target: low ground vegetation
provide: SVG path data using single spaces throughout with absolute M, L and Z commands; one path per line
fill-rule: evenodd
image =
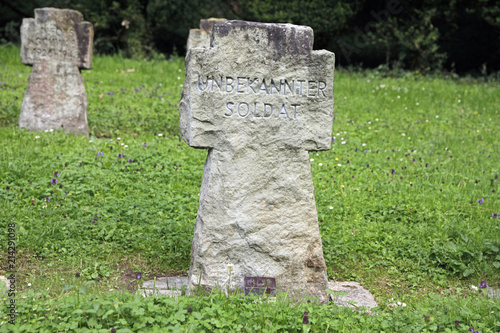
M 31 67 L 22 66 L 17 48 L 1 47 L 0 58 L 0 190 L 2 275 L 7 273 L 8 224 L 14 222 L 17 236 L 17 326 L 7 325 L 7 307 L 0 307 L 0 332 L 87 331 L 158 331 L 167 326 L 173 331 L 242 331 L 246 332 L 305 331 L 465 332 L 472 328 L 483 333 L 500 331 L 500 301 L 488 298 L 478 284 L 484 279 L 491 288 L 500 288 L 500 137 L 500 87 L 498 83 L 404 73 L 395 77 L 376 71 L 351 73 L 341 69 L 336 72 L 336 119 L 333 126 L 332 150 L 310 153 L 323 247 L 329 279 L 359 281 L 374 294 L 379 306 L 371 315 L 331 305 L 318 307 L 311 302 L 292 307 L 282 297 L 275 303 L 218 292 L 208 296 L 170 298 L 143 298 L 134 294 L 144 279 L 168 275 L 186 275 L 189 266 L 191 242 L 206 151 L 193 149 L 180 140 L 178 128 L 178 105 L 184 80 L 183 59 L 176 58 L 166 61 L 136 61 L 115 57 L 95 57 L 93 70 L 83 72 L 89 101 L 88 117 L 91 134 L 90 138 L 63 133 L 56 129 L 37 133 L 17 128 L 17 121 Z

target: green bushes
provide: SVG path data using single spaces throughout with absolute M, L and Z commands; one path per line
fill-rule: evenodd
M 0 4 L 0 44 L 8 42 L 19 43 L 19 29 L 22 18 L 32 17 L 34 8 L 45 6 L 80 10 L 86 19 L 94 24 L 96 52 L 100 54 L 120 54 L 138 59 L 162 57 L 158 52 L 170 55 L 184 55 L 189 29 L 198 27 L 200 18 L 221 17 L 263 22 L 291 23 L 311 26 L 315 33 L 315 48 L 334 51 L 341 66 L 355 66 L 376 67 L 383 64 L 388 68 L 418 70 L 425 73 L 441 70 L 487 76 L 499 72 L 500 68 L 497 60 L 500 56 L 500 42 L 497 37 L 500 33 L 499 4 L 494 1 L 483 0 L 477 5 L 465 0 L 451 1 L 407 1 L 403 0 L 345 1 L 258 0 L 254 1 L 178 0 L 130 0 L 122 1 L 100 0 L 63 0 L 43 1 L 30 0 L 17 3 Z

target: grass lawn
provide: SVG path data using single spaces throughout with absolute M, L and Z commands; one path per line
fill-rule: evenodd
M 89 103 L 88 118 L 90 138 L 55 131 L 31 132 L 16 127 L 31 68 L 21 64 L 18 48 L 0 47 L 0 181 L 0 253 L 2 260 L 0 275 L 8 275 L 9 225 L 15 230 L 17 283 L 16 307 L 18 314 L 15 326 L 7 325 L 9 298 L 3 297 L 0 309 L 0 332 L 51 332 L 60 331 L 109 332 L 113 326 L 117 332 L 144 331 L 184 331 L 303 332 L 468 332 L 470 327 L 479 332 L 500 332 L 500 300 L 492 300 L 473 288 L 484 279 L 493 289 L 500 287 L 500 84 L 464 78 L 421 76 L 411 72 L 395 77 L 375 71 L 353 72 L 336 70 L 334 140 L 331 151 L 310 152 L 321 234 L 329 279 L 358 281 L 373 293 L 379 305 L 374 316 L 331 305 L 300 304 L 292 307 L 284 298 L 273 304 L 235 294 L 227 297 L 217 292 L 207 296 L 170 298 L 143 298 L 134 293 L 143 280 L 159 276 L 188 274 L 190 250 L 206 151 L 193 149 L 180 140 L 178 125 L 178 106 L 184 80 L 184 59 L 176 58 L 164 61 L 138 61 L 114 57 L 94 57 L 93 70 L 83 71 Z M 308 310 L 310 324 L 303 325 L 303 313 Z

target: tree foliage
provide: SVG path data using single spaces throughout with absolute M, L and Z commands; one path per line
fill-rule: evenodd
M 325 0 L 161 0 L 27 0 L 19 2 L 0 2 L 0 43 L 19 43 L 19 28 L 23 17 L 33 17 L 33 9 L 41 7 L 72 8 L 80 11 L 86 19 L 94 24 L 96 53 L 120 53 L 129 57 L 144 58 L 162 54 L 184 54 L 189 29 L 198 27 L 200 18 L 221 17 L 253 21 L 289 23 L 312 26 L 315 33 L 315 49 L 323 48 L 336 52 L 338 64 L 373 67 L 383 64 L 390 68 L 406 68 L 423 71 L 444 69 L 462 72 L 475 71 L 485 74 L 500 70 L 500 2 L 493 0 L 479 0 L 474 3 L 464 0 L 355 0 L 351 1 Z

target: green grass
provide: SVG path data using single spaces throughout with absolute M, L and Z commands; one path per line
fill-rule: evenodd
M 259 332 L 442 332 L 468 332 L 471 326 L 482 332 L 497 332 L 499 304 L 490 299 L 465 297 L 461 293 L 454 295 L 447 293 L 441 295 L 429 294 L 425 295 L 425 301 L 420 300 L 409 303 L 406 307 L 399 306 L 381 311 L 373 315 L 363 311 L 356 313 L 351 309 L 332 306 L 320 306 L 307 303 L 296 305 L 289 303 L 286 298 L 278 298 L 277 302 L 269 302 L 256 296 L 242 297 L 238 295 L 226 296 L 219 292 L 203 297 L 180 297 L 177 301 L 168 297 L 144 297 L 126 293 L 107 293 L 97 297 L 89 297 L 82 293 L 78 298 L 71 289 L 67 294 L 60 297 L 50 297 L 43 293 L 28 292 L 18 309 L 20 317 L 25 319 L 14 328 L 6 324 L 0 327 L 0 332 L 54 332 L 58 331 L 101 332 L 109 332 L 112 327 L 117 328 L 116 332 Z M 309 324 L 303 325 L 304 311 L 308 312 Z
M 405 74 L 394 79 L 376 71 L 351 73 L 341 69 L 336 72 L 334 141 L 332 150 L 310 153 L 324 254 L 330 279 L 359 281 L 374 294 L 378 303 L 377 316 L 358 315 L 332 305 L 320 307 L 305 304 L 291 308 L 286 301 L 278 302 L 279 313 L 269 312 L 270 307 L 235 295 L 229 298 L 219 296 L 183 297 L 178 302 L 168 299 L 144 299 L 128 294 L 140 285 L 135 273 L 142 272 L 143 278 L 188 273 L 191 243 L 206 150 L 195 150 L 179 140 L 177 104 L 182 90 L 184 60 L 177 57 L 169 61 L 137 61 L 114 57 L 95 57 L 92 71 L 83 71 L 89 103 L 88 115 L 90 138 L 54 131 L 35 133 L 17 128 L 17 121 L 31 68 L 20 64 L 19 49 L 2 47 L 0 51 L 0 209 L 4 227 L 0 233 L 0 250 L 3 275 L 7 270 L 8 223 L 16 223 L 18 312 L 24 326 L 18 321 L 17 331 L 69 330 L 73 327 L 98 329 L 94 320 L 108 333 L 110 327 L 140 329 L 168 326 L 201 331 L 216 328 L 222 331 L 302 331 L 367 332 L 374 331 L 397 332 L 443 331 L 465 332 L 470 325 L 484 333 L 500 330 L 500 303 L 470 290 L 469 285 L 476 285 L 484 278 L 493 288 L 500 288 L 500 219 L 491 215 L 500 213 L 500 152 L 500 85 L 496 82 Z M 92 281 L 84 295 L 66 286 Z M 302 326 L 302 313 L 308 306 L 312 325 Z M 391 308 L 392 298 L 409 306 Z M 186 314 L 188 304 L 194 307 L 193 315 Z M 0 322 L 6 320 L 3 306 L 0 311 Z M 74 279 L 75 272 L 82 272 L 82 278 Z M 50 183 L 58 171 L 57 184 Z M 202 317 L 193 321 L 195 311 Z

